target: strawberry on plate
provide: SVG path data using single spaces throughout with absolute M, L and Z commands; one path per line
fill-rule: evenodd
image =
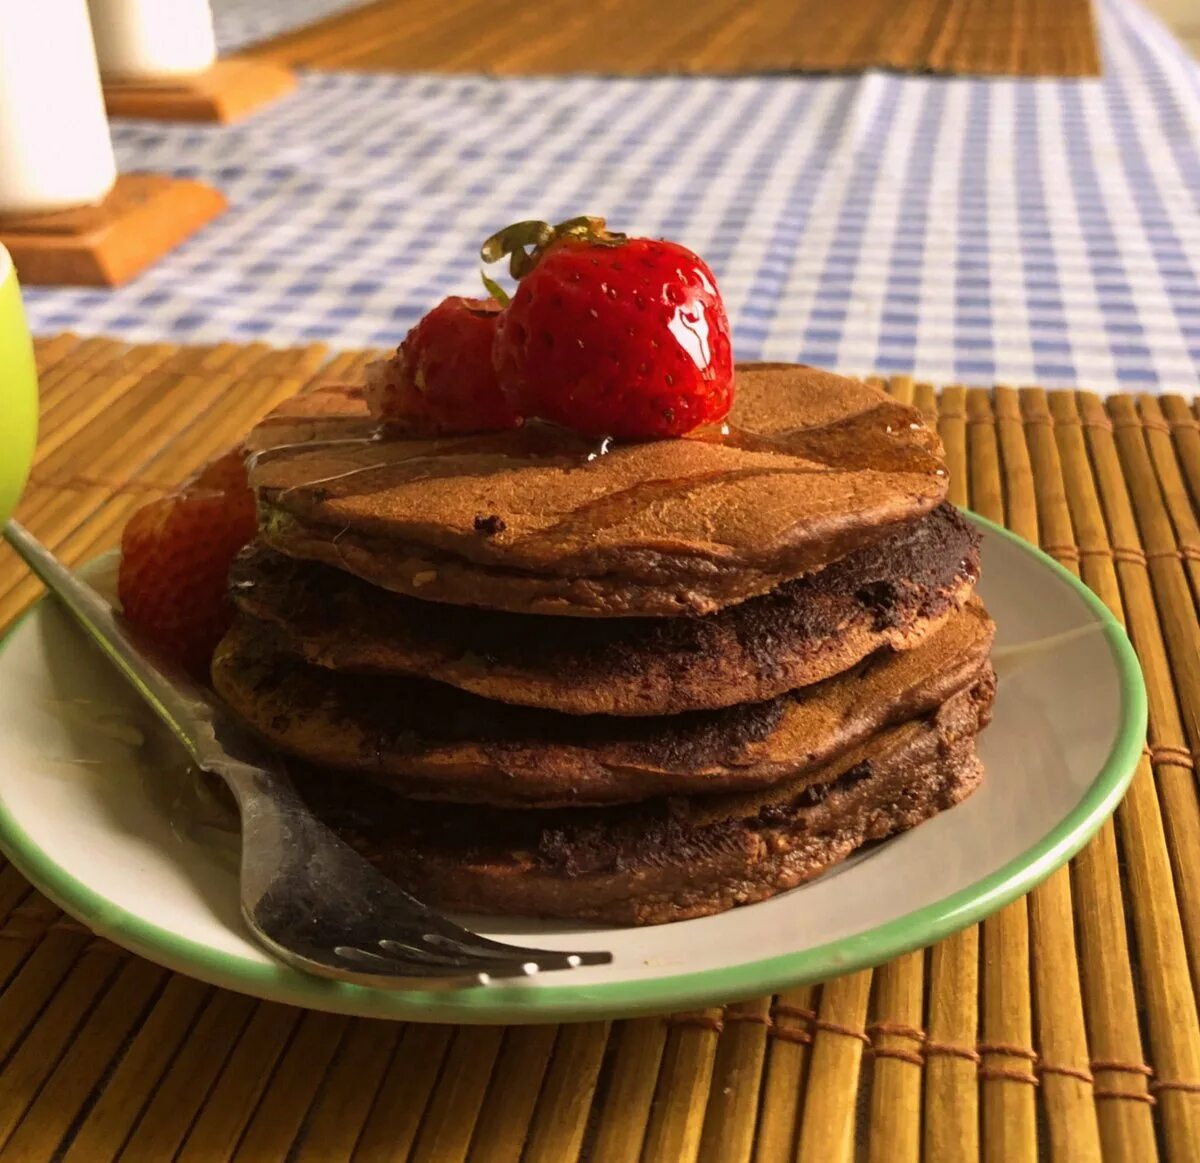
M 242 450 L 236 449 L 208 465 L 177 493 L 152 501 L 134 513 L 123 531 L 117 589 L 125 617 L 139 636 L 161 654 L 198 674 L 206 674 L 213 650 L 229 626 L 231 614 L 227 580 L 232 559 L 256 532 L 255 498 L 249 488 Z
M 501 387 L 521 416 L 543 418 L 591 436 L 642 440 L 673 437 L 724 419 L 732 405 L 734 374 L 728 319 L 711 270 L 697 255 L 677 243 L 610 233 L 601 218 L 576 218 L 555 226 L 542 222 L 518 222 L 486 240 L 480 254 L 489 263 L 508 255 L 519 287 L 498 318 L 493 358 Z
M 368 369 L 368 404 L 373 415 L 410 434 L 427 435 L 501 430 L 519 425 L 521 418 L 501 391 L 492 362 L 492 351 L 501 305 L 499 301 L 449 297 L 432 309 L 413 328 L 390 359 L 373 363 Z

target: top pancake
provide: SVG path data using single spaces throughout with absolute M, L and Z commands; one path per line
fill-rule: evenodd
M 728 432 L 613 447 L 602 454 L 594 442 L 546 424 L 531 423 L 516 431 L 420 440 L 383 438 L 366 411 L 361 389 L 337 388 L 294 398 L 260 424 L 250 436 L 252 484 L 258 495 L 264 540 L 287 555 L 330 563 L 391 590 L 436 601 L 523 612 L 586 616 L 670 616 L 712 612 L 814 570 L 935 507 L 946 496 L 947 480 L 938 439 L 916 412 L 869 385 L 796 364 L 741 364 Z

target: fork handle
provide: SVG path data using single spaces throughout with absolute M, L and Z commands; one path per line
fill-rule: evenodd
M 206 758 L 205 731 L 196 729 L 212 721 L 212 704 L 199 685 L 177 668 L 164 661 L 150 657 L 145 646 L 135 643 L 122 619 L 99 593 L 68 570 L 50 551 L 14 519 L 3 526 L 3 537 L 52 593 L 59 599 L 75 620 L 137 689 L 146 702 L 179 740 L 193 760 L 203 766 Z

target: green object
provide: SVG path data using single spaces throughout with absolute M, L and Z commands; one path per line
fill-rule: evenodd
M 0 246 L 0 521 L 7 520 L 15 507 L 28 477 L 37 437 L 37 376 L 32 344 L 27 327 L 15 271 L 8 253 Z

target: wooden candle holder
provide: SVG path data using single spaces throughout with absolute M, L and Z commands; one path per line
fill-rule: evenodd
M 284 67 L 270 62 L 246 58 L 231 58 L 216 62 L 209 70 L 193 76 L 123 81 L 106 78 L 103 83 L 105 102 L 109 115 L 163 120 L 228 123 L 235 122 L 291 91 L 296 85 L 294 74 Z
M 120 286 L 228 208 L 223 194 L 199 182 L 160 175 L 122 174 L 103 203 L 59 212 L 0 219 L 0 242 L 10 251 L 21 283 L 28 285 Z

